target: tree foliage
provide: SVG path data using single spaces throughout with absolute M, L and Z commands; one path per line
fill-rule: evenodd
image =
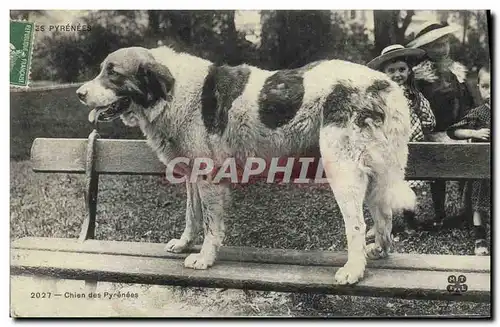
M 375 43 L 370 37 L 370 32 L 362 22 L 348 21 L 338 12 L 323 10 L 266 10 L 260 12 L 260 42 L 250 42 L 245 37 L 245 32 L 236 29 L 234 10 L 201 10 L 195 11 L 173 10 L 110 11 L 91 11 L 83 19 L 83 23 L 92 26 L 89 32 L 70 33 L 62 31 L 37 35 L 32 72 L 33 80 L 50 80 L 58 82 L 73 82 L 86 80 L 96 75 L 101 62 L 107 54 L 121 47 L 133 46 L 155 47 L 161 44 L 207 59 L 217 64 L 227 64 L 234 65 L 246 63 L 269 69 L 296 68 L 315 60 L 336 58 L 364 64 L 378 54 L 386 46 L 392 43 L 406 44 L 405 33 L 414 15 L 414 11 L 374 11 L 374 27 Z M 462 22 L 468 24 L 466 42 L 454 39 L 453 50 L 458 59 L 470 67 L 488 61 L 487 41 L 488 27 L 485 12 L 471 11 L 469 15 L 461 15 Z M 11 19 L 29 18 L 34 12 L 11 11 Z M 450 10 L 443 18 L 453 15 Z M 44 11 L 38 11 L 34 14 L 43 15 Z M 468 23 L 476 20 L 478 24 Z
M 284 11 L 263 12 L 262 15 L 263 20 L 261 54 L 262 64 L 267 66 L 272 69 L 285 68 L 294 68 L 302 66 L 311 61 L 323 58 L 327 55 L 328 47 L 331 37 L 331 20 L 329 11 Z
M 467 28 L 462 40 L 454 38 L 451 44 L 451 50 L 454 55 L 456 60 L 460 61 L 470 69 L 479 69 L 481 66 L 489 64 L 491 52 L 490 45 L 490 39 L 491 35 L 489 34 L 487 13 L 484 11 L 468 11 L 466 15 L 461 14 L 461 18 L 465 20 Z M 470 24 L 473 20 L 476 24 Z
M 343 20 L 340 15 L 327 11 L 261 11 L 262 37 L 260 50 L 261 54 L 261 65 L 269 69 L 292 68 L 300 67 L 314 60 L 325 59 L 342 59 L 360 63 L 364 63 L 370 58 L 372 46 L 366 29 L 362 25 L 353 23 L 349 24 Z
M 144 29 L 137 23 L 135 13 L 131 11 L 95 11 L 86 16 L 83 23 L 91 27 L 90 31 L 73 33 L 65 31 L 59 31 L 44 35 L 40 39 L 35 48 L 32 73 L 34 79 L 47 79 L 62 82 L 73 82 L 87 80 L 98 73 L 100 63 L 109 53 L 123 47 L 140 45 L 146 43 L 143 37 Z

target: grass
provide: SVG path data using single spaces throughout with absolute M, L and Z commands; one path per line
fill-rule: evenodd
M 27 236 L 52 237 L 77 237 L 85 214 L 83 198 L 85 186 L 84 176 L 67 174 L 36 174 L 31 171 L 28 152 L 35 137 L 57 137 L 86 138 L 92 129 L 86 118 L 88 112 L 74 97 L 75 87 L 53 91 L 29 92 L 11 92 L 11 99 L 10 234 L 12 240 Z M 402 300 L 382 298 L 266 292 L 139 285 L 112 284 L 107 286 L 124 290 L 133 287 L 146 291 L 148 295 L 137 303 L 128 302 L 122 307 L 105 308 L 96 306 L 94 313 L 100 312 L 104 315 L 165 316 L 298 316 L 350 316 L 483 315 L 490 315 L 491 304 L 462 303 L 458 302 Z M 257 184 L 233 191 L 233 202 L 226 225 L 227 229 L 226 245 L 297 249 L 319 249 L 346 250 L 346 241 L 342 218 L 330 190 L 324 187 L 298 188 L 291 185 L 275 185 Z M 99 191 L 97 239 L 167 243 L 171 238 L 179 237 L 183 230 L 186 199 L 184 185 L 162 185 L 158 177 L 124 176 L 101 176 Z M 453 230 L 439 233 L 422 232 L 410 237 L 401 237 L 395 245 L 395 252 L 449 254 L 472 254 L 473 242 L 470 230 Z M 125 129 L 119 120 L 101 127 L 101 136 L 113 138 L 142 138 L 137 129 Z M 429 191 L 424 189 L 419 194 L 418 220 L 424 220 L 433 218 Z M 456 185 L 448 194 L 448 212 L 452 214 L 460 211 Z M 79 316 L 89 303 L 79 306 L 72 302 L 69 309 Z M 32 303 L 22 302 L 32 310 Z M 42 313 L 48 314 L 48 308 L 44 306 Z M 26 289 L 27 281 L 23 281 L 22 287 Z

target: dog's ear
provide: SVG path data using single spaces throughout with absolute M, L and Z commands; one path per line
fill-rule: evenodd
M 169 69 L 165 66 L 155 61 L 139 65 L 137 75 L 140 82 L 140 87 L 147 98 L 146 101 L 149 104 L 153 103 L 160 99 L 169 100 L 175 81 Z

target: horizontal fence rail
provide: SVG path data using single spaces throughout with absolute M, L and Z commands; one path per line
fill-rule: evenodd
M 408 166 L 406 172 L 406 179 L 489 179 L 491 175 L 491 151 L 489 143 L 460 143 L 454 144 L 429 142 L 409 143 L 409 151 Z M 104 139 L 98 139 L 96 145 L 96 172 L 100 174 L 127 174 L 160 175 L 165 172 L 165 166 L 158 159 L 144 140 Z M 31 151 L 31 157 L 34 172 L 85 173 L 85 168 L 87 145 L 88 139 L 37 138 L 33 143 Z

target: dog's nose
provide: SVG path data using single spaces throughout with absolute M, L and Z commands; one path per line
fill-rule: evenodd
M 87 97 L 88 91 L 86 90 L 78 89 L 76 92 L 78 97 L 81 101 L 85 101 L 86 97 Z

